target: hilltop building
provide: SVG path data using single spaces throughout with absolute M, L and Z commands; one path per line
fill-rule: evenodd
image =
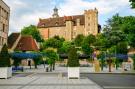
M 82 34 L 86 36 L 90 34 L 97 35 L 99 32 L 101 27 L 100 26 L 98 23 L 98 11 L 95 7 L 94 11 L 93 9 L 89 10 L 85 10 L 83 15 L 79 15 L 69 16 L 59 17 L 58 10 L 55 6 L 54 11 L 54 12 L 51 18 L 41 19 L 40 18 L 37 26 L 40 32 L 40 33 L 44 39 L 46 39 L 56 36 L 56 35 L 64 38 L 69 41 L 75 38 L 78 34 Z

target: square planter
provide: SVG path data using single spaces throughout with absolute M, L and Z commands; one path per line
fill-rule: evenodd
M 7 78 L 12 77 L 12 67 L 0 67 L 0 78 L 4 78 L 7 79 Z
M 68 79 L 80 78 L 80 68 L 78 67 L 68 67 Z

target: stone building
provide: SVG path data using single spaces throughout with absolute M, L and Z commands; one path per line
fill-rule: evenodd
M 59 17 L 58 12 L 58 10 L 55 6 L 54 10 L 54 14 L 53 12 L 52 18 L 43 19 L 39 19 L 39 22 L 37 26 L 43 38 L 46 39 L 53 37 L 57 35 L 61 37 L 64 37 L 65 39 L 70 41 L 71 40 L 75 38 L 78 34 L 82 34 L 86 36 L 90 34 L 96 35 L 98 34 L 101 27 L 100 26 L 98 23 L 98 11 L 95 7 L 95 9 L 87 10 L 85 10 L 83 15 L 79 15 L 69 16 Z
M 7 43 L 8 34 L 9 28 L 9 21 L 10 9 L 4 2 L 3 0 L 0 0 L 0 51 L 2 47 L 5 43 Z

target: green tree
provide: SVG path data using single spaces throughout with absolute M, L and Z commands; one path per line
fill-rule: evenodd
M 94 35 L 90 34 L 87 36 L 86 35 L 85 42 L 86 42 L 91 45 L 95 42 L 96 39 Z
M 132 8 L 135 8 L 135 0 L 129 0 L 131 3 Z
M 88 54 L 86 55 L 92 54 L 93 50 L 93 48 L 91 47 L 94 42 L 95 38 L 95 36 L 94 36 L 90 34 L 90 35 L 87 36 L 83 39 L 82 46 L 81 45 L 83 53 Z
M 58 56 L 57 53 L 52 50 L 47 50 L 45 51 L 47 58 L 48 62 L 50 66 L 50 70 L 51 72 L 53 68 L 54 71 L 55 67 L 55 61 L 58 60 Z
M 10 63 L 10 56 L 8 52 L 8 48 L 6 44 L 4 44 L 4 46 L 2 48 L 0 55 L 0 67 L 10 67 L 11 66 Z
M 35 39 L 36 39 L 37 42 L 42 42 L 43 40 L 41 37 L 40 33 L 37 28 L 37 27 L 33 25 L 29 25 L 31 26 L 25 27 L 23 28 L 21 32 L 22 35 L 30 35 Z
M 117 51 L 116 49 L 117 53 L 122 54 L 126 54 L 127 56 L 128 48 L 127 50 L 128 45 L 127 42 L 119 42 L 117 45 L 117 49 L 116 47 Z
M 14 61 L 13 64 L 16 68 L 17 67 L 21 64 L 21 60 L 23 59 L 15 57 L 11 59 L 15 60 Z
M 50 47 L 55 48 L 59 49 L 58 48 L 62 47 L 62 45 L 64 41 L 64 39 L 63 38 L 59 38 L 57 37 L 56 39 L 56 36 L 52 38 L 50 38 L 44 42 L 43 43 L 43 47 L 44 49 Z
M 135 36 L 134 38 L 135 34 L 134 36 L 135 32 L 135 24 L 134 26 L 135 22 L 135 17 L 133 16 L 128 16 L 122 17 L 118 15 L 120 14 L 117 14 L 115 15 L 107 21 L 107 25 L 104 27 L 104 31 L 103 33 L 107 38 L 110 42 L 109 43 L 113 45 L 115 45 L 120 42 L 124 41 L 128 41 L 129 45 L 133 47 L 135 47 Z
M 76 46 L 72 46 L 69 51 L 68 56 L 68 64 L 66 64 L 70 67 L 78 67 L 79 65 L 79 61 L 77 51 L 75 47 Z
M 133 57 L 133 65 L 135 71 L 135 54 Z
M 78 34 L 74 40 L 75 45 L 77 46 L 81 46 L 84 38 L 84 35 L 83 34 L 79 34 L 79 36 Z
M 42 59 L 42 56 L 38 56 L 34 58 L 33 59 L 34 63 L 36 70 L 37 68 L 38 63 L 39 64 Z
M 71 46 L 71 42 L 67 41 L 64 41 L 61 48 L 58 49 L 58 53 L 62 54 L 60 53 L 66 53 L 67 54 Z

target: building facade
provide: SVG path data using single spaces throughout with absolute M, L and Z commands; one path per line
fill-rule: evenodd
M 6 3 L 2 1 L 4 0 L 0 0 L 0 51 L 2 47 L 5 43 L 7 43 L 8 34 L 9 28 L 9 20 L 10 12 L 10 8 L 5 4 Z
M 90 34 L 97 35 L 99 32 L 100 25 L 98 25 L 98 11 L 95 7 L 95 9 L 87 10 L 85 10 L 83 15 L 79 15 L 69 16 L 59 17 L 58 12 L 58 10 L 55 6 L 54 10 L 54 14 L 53 12 L 52 18 L 43 19 L 39 19 L 39 22 L 37 26 L 40 32 L 40 33 L 44 39 L 46 39 L 56 36 L 56 35 L 62 37 L 66 39 L 64 40 L 69 40 L 69 41 L 75 38 L 78 34 L 82 34 L 86 36 Z

